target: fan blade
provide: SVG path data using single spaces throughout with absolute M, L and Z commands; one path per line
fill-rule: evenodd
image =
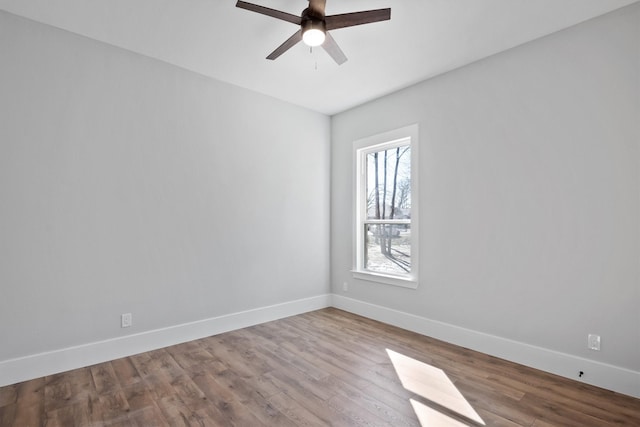
M 281 55 L 296 44 L 302 40 L 302 30 L 299 30 L 295 33 L 275 50 L 265 59 L 273 60 L 277 59 Z
M 236 5 L 236 7 L 258 13 L 275 18 L 279 19 L 299 25 L 301 24 L 301 17 L 296 16 L 288 13 L 273 9 L 239 0 Z
M 310 9 L 324 17 L 325 15 L 326 0 L 309 0 L 309 7 Z
M 338 65 L 342 65 L 343 63 L 347 61 L 347 58 L 336 42 L 330 34 L 330 33 L 326 32 L 325 42 L 321 45 L 327 53 L 331 56 Z
M 327 16 L 325 19 L 327 30 L 331 30 L 348 27 L 370 23 L 388 20 L 390 19 L 391 11 L 390 7 L 385 9 L 381 9 L 350 13 Z

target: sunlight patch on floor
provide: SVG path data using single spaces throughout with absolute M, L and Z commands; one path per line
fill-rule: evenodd
M 482 425 L 486 424 L 460 392 L 443 370 L 399 353 L 386 349 L 390 359 L 404 388 L 420 396 L 425 399 L 449 410 L 469 420 Z M 467 425 L 429 406 L 410 398 L 412 405 L 423 427 L 448 426 L 464 426 Z
M 413 399 L 409 399 L 421 425 L 425 427 L 469 427 L 469 425 L 457 420 L 430 407 Z

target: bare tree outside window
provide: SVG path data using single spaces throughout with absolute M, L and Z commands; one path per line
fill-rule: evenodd
M 367 209 L 364 234 L 365 239 L 364 252 L 364 269 L 380 273 L 405 275 L 411 273 L 411 150 L 409 145 L 404 145 L 368 153 L 366 160 L 366 179 Z

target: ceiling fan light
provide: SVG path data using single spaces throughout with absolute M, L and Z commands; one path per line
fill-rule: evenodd
M 326 36 L 324 31 L 320 29 L 315 28 L 311 28 L 304 31 L 303 36 L 303 42 L 310 47 L 314 47 L 319 46 L 323 44 Z

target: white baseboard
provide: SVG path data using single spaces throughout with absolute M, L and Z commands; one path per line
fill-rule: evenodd
M 332 306 L 353 313 L 447 342 L 537 369 L 635 397 L 640 399 L 640 372 L 606 364 L 487 334 L 463 328 L 407 313 L 333 294 Z M 580 371 L 585 372 L 582 378 L 577 377 Z
M 214 335 L 330 306 L 332 296 L 328 294 L 230 314 L 126 336 L 8 360 L 0 361 L 0 387 L 24 381 L 91 365 Z
M 418 333 L 548 372 L 635 397 L 640 398 L 640 372 L 634 371 L 542 348 L 444 323 L 407 313 L 334 294 L 313 297 L 226 315 L 116 338 L 8 360 L 0 361 L 0 387 L 27 380 L 96 364 L 197 339 L 331 306 Z M 582 378 L 578 378 L 578 371 L 586 373 Z

